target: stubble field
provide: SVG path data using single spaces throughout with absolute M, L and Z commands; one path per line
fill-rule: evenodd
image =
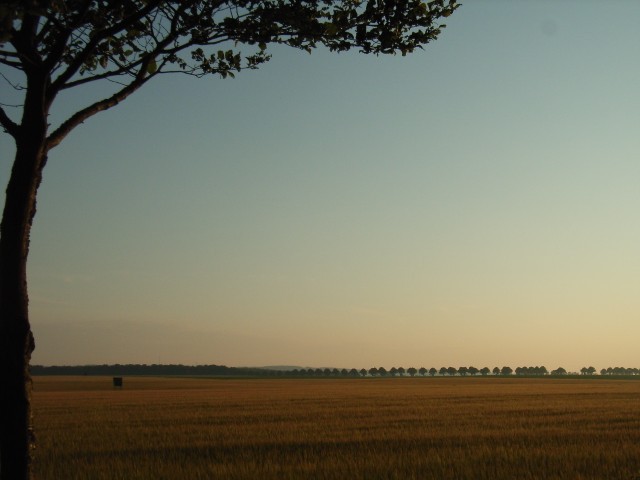
M 503 379 L 487 378 L 290 379 L 174 379 L 125 377 L 123 390 L 112 389 L 110 377 L 35 377 L 34 382 L 34 420 L 38 445 L 35 453 L 34 474 L 37 479 L 454 479 L 640 479 L 640 381 L 619 380 Z

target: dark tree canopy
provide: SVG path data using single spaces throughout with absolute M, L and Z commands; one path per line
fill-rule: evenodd
M 443 26 L 437 23 L 440 18 L 449 16 L 458 6 L 455 0 L 439 0 L 428 2 L 417 0 L 234 0 L 200 1 L 120 0 L 94 1 L 90 0 L 62 1 L 11 1 L 0 7 L 0 63 L 24 73 L 25 82 L 15 87 L 29 89 L 28 78 L 36 74 L 47 78 L 42 89 L 47 110 L 61 91 L 95 81 L 108 79 L 119 87 L 111 97 L 103 99 L 75 113 L 48 136 L 47 149 L 54 147 L 76 126 L 95 113 L 113 107 L 158 74 L 179 72 L 199 77 L 210 74 L 226 77 L 245 69 L 254 69 L 269 60 L 268 44 L 282 44 L 308 51 L 320 45 L 337 52 L 356 49 L 363 53 L 384 54 L 400 53 L 404 55 L 437 38 Z M 0 107 L 0 124 L 13 136 L 17 135 L 18 125 Z M 248 48 L 248 53 L 241 53 L 240 47 Z

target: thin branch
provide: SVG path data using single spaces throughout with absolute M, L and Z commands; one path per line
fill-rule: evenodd
M 14 83 L 10 80 L 3 74 L 0 71 L 0 77 L 6 81 L 13 89 L 18 91 L 23 90 L 27 90 L 25 89 L 27 88 L 22 85 L 15 83 Z
M 12 120 L 8 116 L 2 107 L 0 105 L 0 123 L 6 132 L 16 139 L 18 138 L 19 132 L 19 126 Z
M 21 62 L 16 62 L 12 61 L 2 58 L 0 58 L 0 64 L 3 64 L 16 69 L 23 70 L 23 66 Z
M 92 116 L 98 113 L 109 109 L 117 105 L 141 87 L 152 78 L 157 75 L 157 72 L 149 75 L 146 74 L 148 66 L 154 57 L 150 57 L 142 64 L 135 80 L 131 83 L 110 97 L 99 101 L 77 112 L 64 122 L 47 138 L 46 145 L 46 150 L 49 151 L 55 147 L 76 127 Z

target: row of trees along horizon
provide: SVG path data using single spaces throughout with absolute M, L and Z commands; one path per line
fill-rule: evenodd
M 466 367 L 416 368 L 393 367 L 388 370 L 384 367 L 373 367 L 368 369 L 308 368 L 258 367 L 229 367 L 222 365 L 180 365 L 143 364 L 105 365 L 53 366 L 32 365 L 31 370 L 32 375 L 177 375 L 250 376 L 334 377 L 382 377 L 449 376 L 513 376 L 559 376 L 577 374 L 579 372 L 568 372 L 562 367 L 549 371 L 545 366 L 525 367 L 517 367 L 515 370 L 507 366 L 490 368 L 484 367 L 479 369 L 473 366 Z M 640 368 L 609 367 L 599 370 L 600 376 L 633 376 L 640 375 Z M 581 367 L 579 374 L 585 376 L 592 376 L 598 373 L 595 367 Z

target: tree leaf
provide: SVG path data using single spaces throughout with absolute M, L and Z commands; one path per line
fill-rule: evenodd
M 152 74 L 156 73 L 157 69 L 157 64 L 155 59 L 152 59 L 147 66 L 147 70 L 146 68 L 148 74 Z

